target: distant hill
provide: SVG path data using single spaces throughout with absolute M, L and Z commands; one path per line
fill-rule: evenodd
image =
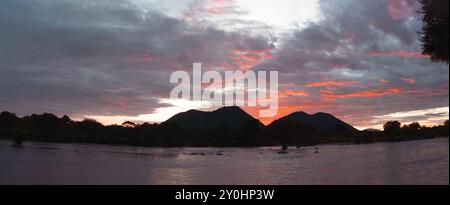
M 303 112 L 296 112 L 291 114 L 277 120 L 270 124 L 278 124 L 288 122 L 299 122 L 304 123 L 308 125 L 314 129 L 320 131 L 324 131 L 343 132 L 358 131 L 355 128 L 330 114 L 326 113 L 318 113 L 311 115 L 307 113 Z
M 368 128 L 363 130 L 365 132 L 383 132 L 381 130 L 373 128 Z
M 236 106 L 231 107 L 225 107 L 211 112 L 207 112 L 195 110 L 189 110 L 189 111 L 177 114 L 164 122 L 167 123 L 174 123 L 178 124 L 181 128 L 192 128 L 211 129 L 215 129 L 224 127 L 231 128 L 242 128 L 251 123 L 257 124 L 262 127 L 264 126 L 260 121 L 254 118 L 243 110 Z

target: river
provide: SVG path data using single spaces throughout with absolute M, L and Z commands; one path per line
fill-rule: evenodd
M 223 184 L 227 185 L 244 184 L 283 184 L 307 185 L 312 184 L 389 184 L 393 185 L 402 184 L 449 184 L 449 142 L 447 137 L 437 139 L 390 143 L 382 143 L 362 145 L 321 145 L 317 147 L 288 148 L 289 154 L 278 154 L 279 147 L 241 148 L 155 148 L 83 144 L 67 144 L 28 142 L 20 149 L 11 147 L 12 141 L 0 140 L 0 184 L 150 184 L 200 185 Z

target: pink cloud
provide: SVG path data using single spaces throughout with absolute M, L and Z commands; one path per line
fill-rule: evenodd
M 412 78 L 407 78 L 404 77 L 400 79 L 409 84 L 415 84 L 416 82 L 416 80 Z
M 380 78 L 379 81 L 382 85 L 383 84 L 389 83 L 389 81 L 382 78 Z
M 416 1 L 414 0 L 387 0 L 387 5 L 386 5 L 388 12 L 392 19 L 398 21 L 398 20 L 402 20 L 414 15 L 416 9 L 415 6 Z

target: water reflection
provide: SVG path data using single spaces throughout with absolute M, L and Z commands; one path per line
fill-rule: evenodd
M 288 154 L 277 154 L 279 148 L 264 147 L 256 148 L 156 148 L 98 145 L 74 144 L 26 143 L 24 149 L 14 149 L 10 147 L 11 142 L 0 139 L 0 184 L 448 184 L 449 143 L 448 138 L 440 139 L 393 143 L 383 143 L 367 145 L 330 145 L 320 146 L 318 154 L 314 147 L 290 148 Z

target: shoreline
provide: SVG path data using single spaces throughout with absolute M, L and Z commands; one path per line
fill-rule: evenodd
M 254 148 L 275 147 L 281 147 L 281 145 L 277 145 L 247 146 L 155 146 L 135 145 L 125 144 L 103 143 L 95 143 L 85 142 L 87 143 L 79 142 L 64 142 L 46 141 L 32 140 L 28 140 L 24 142 L 24 148 L 26 148 L 26 142 L 41 143 L 57 144 L 70 145 L 101 145 L 117 147 L 124 146 L 132 147 L 153 148 L 241 148 L 250 149 Z M 400 142 L 421 141 L 436 139 L 449 138 L 449 136 L 435 136 L 437 137 L 428 138 L 410 139 L 395 141 L 379 141 L 371 143 L 326 143 L 300 146 L 300 148 L 305 147 L 324 146 L 335 145 L 339 146 L 356 145 L 363 145 L 376 144 L 387 143 L 387 144 Z M 11 142 L 11 147 L 14 143 L 14 140 L 7 138 L 0 138 L 0 140 L 9 141 Z M 288 147 L 295 147 L 298 145 L 288 145 Z

